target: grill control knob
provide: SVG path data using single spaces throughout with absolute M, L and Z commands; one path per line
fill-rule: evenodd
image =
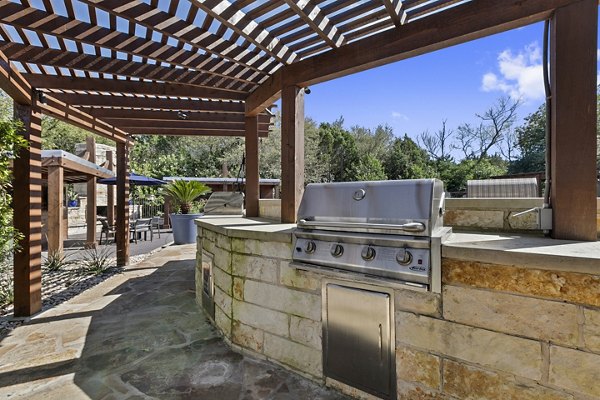
M 340 244 L 334 244 L 331 248 L 331 255 L 336 258 L 342 256 L 344 251 L 344 249 L 342 245 Z
M 361 256 L 363 260 L 368 261 L 370 261 L 374 259 L 376 255 L 376 252 L 374 248 L 370 246 L 366 246 L 368 247 L 363 248 L 361 252 Z
M 305 251 L 307 254 L 311 254 L 315 252 L 316 248 L 316 245 L 314 241 L 308 241 L 305 246 Z
M 403 265 L 407 265 L 411 263 L 413 258 L 411 253 L 405 249 L 401 249 L 396 255 L 396 260 L 399 264 Z

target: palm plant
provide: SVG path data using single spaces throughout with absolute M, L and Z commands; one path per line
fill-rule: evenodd
M 209 187 L 197 181 L 192 181 L 178 180 L 170 183 L 165 187 L 165 191 L 172 199 L 176 205 L 178 205 L 181 214 L 189 214 L 195 200 L 199 197 L 212 191 Z

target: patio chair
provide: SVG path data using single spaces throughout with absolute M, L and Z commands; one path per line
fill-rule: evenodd
M 102 238 L 104 234 L 105 240 L 105 244 L 108 244 L 109 240 L 109 236 L 112 235 L 113 237 L 113 241 L 114 241 L 116 230 L 115 226 L 111 226 L 106 219 L 99 219 L 102 225 L 99 242 L 100 246 L 102 243 Z
M 147 240 L 147 233 L 150 232 L 152 242 L 153 238 L 153 233 L 151 224 L 152 218 L 147 218 L 143 219 L 138 219 L 133 222 L 130 229 L 133 241 L 137 244 L 138 237 L 141 239 L 141 234 L 144 233 L 144 240 Z
M 155 228 L 158 233 L 158 237 L 160 238 L 161 228 L 164 224 L 164 220 L 163 218 L 159 216 L 154 216 L 156 217 L 153 217 L 151 222 L 152 230 L 154 231 Z

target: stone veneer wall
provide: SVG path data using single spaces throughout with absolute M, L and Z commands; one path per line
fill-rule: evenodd
M 395 290 L 396 360 L 398 399 L 423 399 L 600 399 L 600 275 L 590 275 L 450 259 L 443 259 L 443 290 L 441 294 L 426 293 L 405 289 Z M 268 359 L 318 381 L 323 381 L 321 346 L 321 276 L 288 267 L 291 248 L 289 233 L 254 239 L 232 238 L 199 226 L 198 269 L 201 263 L 201 248 L 213 255 L 215 290 L 215 325 L 235 347 Z M 374 397 L 327 379 L 327 384 L 355 397 L 369 399 Z M 202 274 L 199 269 L 196 274 L 197 300 L 201 301 Z

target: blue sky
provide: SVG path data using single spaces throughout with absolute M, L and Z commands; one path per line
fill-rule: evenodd
M 435 131 L 440 128 L 442 119 L 448 119 L 448 127 L 454 129 L 463 122 L 476 122 L 475 113 L 482 113 L 493 104 L 498 97 L 505 95 L 523 98 L 523 104 L 518 111 L 520 119 L 537 109 L 544 101 L 541 57 L 543 38 L 543 22 L 492 36 L 324 83 L 311 87 L 311 94 L 305 97 L 305 115 L 319 122 L 332 121 L 340 116 L 344 117 L 346 127 L 357 125 L 374 128 L 379 124 L 389 124 L 397 136 L 406 133 L 415 139 L 423 130 Z

